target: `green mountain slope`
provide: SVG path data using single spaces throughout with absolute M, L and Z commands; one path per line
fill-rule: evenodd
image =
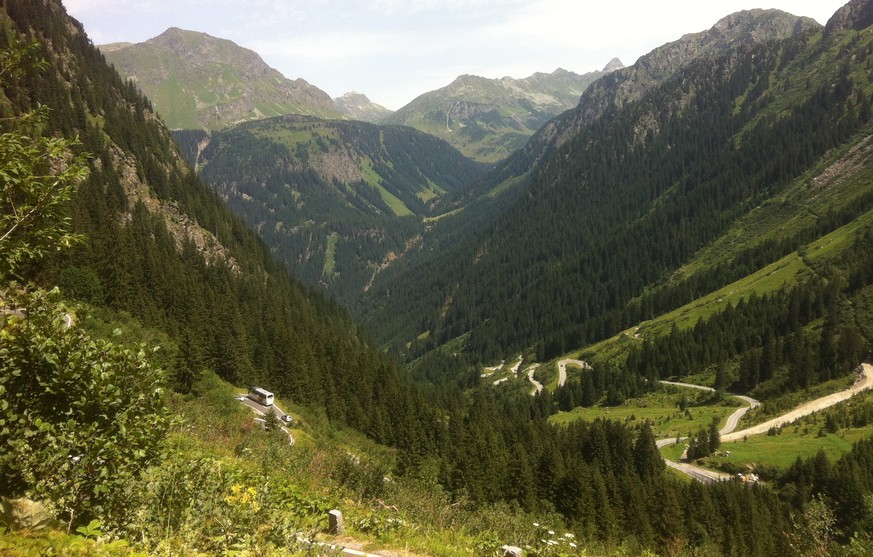
M 602 76 L 623 66 L 615 59 L 603 70 L 580 75 L 559 68 L 550 74 L 538 73 L 523 79 L 504 78 L 490 79 L 469 75 L 461 76 L 444 88 L 423 94 L 385 119 L 385 123 L 407 125 L 446 140 L 466 155 L 481 161 L 494 162 L 505 157 L 520 147 L 546 122 L 558 114 L 576 105 L 582 92 L 592 83 Z
M 431 238 L 452 239 L 450 252 L 433 256 L 427 243 L 413 256 L 378 277 L 363 315 L 384 341 L 402 345 L 421 337 L 417 349 L 425 350 L 459 338 L 472 353 L 490 359 L 506 357 L 508 352 L 532 349 L 547 359 L 573 346 L 582 346 L 673 307 L 685 297 L 703 294 L 732 280 L 722 269 L 707 263 L 709 281 L 687 282 L 659 298 L 643 296 L 661 288 L 701 250 L 718 242 L 762 203 L 786 209 L 779 199 L 792 185 L 816 177 L 813 170 L 833 156 L 833 149 L 848 149 L 863 137 L 869 118 L 869 85 L 866 73 L 867 30 L 851 35 L 836 33 L 824 38 L 805 21 L 779 12 L 754 11 L 727 17 L 711 30 L 657 49 L 633 66 L 601 79 L 584 94 L 578 107 L 547 125 L 526 147 L 473 189 L 486 196 L 475 216 L 463 213 L 444 222 Z M 867 209 L 866 183 L 857 179 L 855 189 L 836 198 L 829 207 L 803 226 L 807 240 Z M 739 271 L 739 262 L 751 263 L 748 273 L 775 259 L 754 262 L 751 252 L 728 264 Z M 414 308 L 409 319 L 387 311 L 397 303 Z M 842 215 L 831 225 L 825 224 L 831 213 Z M 483 220 L 477 215 L 490 210 L 493 216 Z
M 468 160 L 445 142 L 405 126 L 378 126 L 361 122 L 327 121 L 294 115 L 244 124 L 222 132 L 181 132 L 176 134 L 188 157 L 231 208 L 255 229 L 281 260 L 309 285 L 321 287 L 344 300 L 353 300 L 367 288 L 375 275 L 420 241 L 424 226 L 423 218 L 444 212 L 446 202 L 464 194 L 463 188 L 487 171 L 488 166 Z
M 242 121 L 287 114 L 299 114 L 338 118 L 343 116 L 328 95 L 303 79 L 289 80 L 276 70 L 267 66 L 257 54 L 232 42 L 202 33 L 171 28 L 160 35 L 142 43 L 130 45 L 122 44 L 107 45 L 103 52 L 107 59 L 125 77 L 134 81 L 153 102 L 156 110 L 171 128 L 221 129 Z
M 170 133 L 155 115 L 145 97 L 110 68 L 76 22 L 67 18 L 59 1 L 5 3 L 4 29 L 29 31 L 41 44 L 40 55 L 51 62 L 44 71 L 27 71 L 3 93 L 3 114 L 16 114 L 41 104 L 50 107 L 45 133 L 81 137 L 83 151 L 90 153 L 89 175 L 79 186 L 70 208 L 72 229 L 88 240 L 27 269 L 25 277 L 50 285 L 59 285 L 66 296 L 91 306 L 128 314 L 145 326 L 165 332 L 166 370 L 176 388 L 187 390 L 203 369 L 208 367 L 228 381 L 265 386 L 301 402 L 321 406 L 332 419 L 365 428 L 357 419 L 380 414 L 369 405 L 402 385 L 393 366 L 358 337 L 355 324 L 342 309 L 307 290 L 272 258 L 264 245 L 195 174 L 179 154 Z M 347 396 L 357 397 L 379 383 L 379 394 L 352 404 Z

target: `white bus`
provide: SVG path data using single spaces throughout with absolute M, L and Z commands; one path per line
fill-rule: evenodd
M 274 402 L 274 397 L 273 393 L 258 387 L 253 387 L 249 389 L 248 398 L 264 406 L 272 406 Z

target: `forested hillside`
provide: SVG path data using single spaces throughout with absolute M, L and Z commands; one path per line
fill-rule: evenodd
M 579 107 L 559 120 L 576 122 L 559 142 L 555 134 L 542 135 L 473 189 L 490 193 L 473 216 L 466 211 L 440 223 L 418 252 L 378 276 L 362 315 L 383 341 L 403 345 L 413 340 L 415 354 L 457 339 L 475 357 L 493 361 L 530 348 L 537 358 L 549 359 L 569 349 L 592 343 L 737 280 L 869 210 L 868 183 L 860 179 L 838 189 L 829 168 L 868 132 L 871 87 L 866 73 L 870 31 L 839 31 L 822 36 L 822 28 L 768 36 L 775 14 L 761 11 L 729 17 L 713 29 L 723 36 L 722 26 L 732 28 L 736 41 L 722 42 L 706 56 L 693 58 L 619 102 L 603 102 L 604 96 L 618 96 L 642 70 L 628 67 L 599 82 L 582 97 Z M 743 229 L 730 229 L 759 206 L 786 209 L 789 202 L 804 219 L 779 233 L 789 238 L 761 235 L 737 240 Z M 696 253 L 732 233 L 733 257 L 689 267 Z M 643 68 L 657 66 L 661 54 L 679 48 L 668 45 L 639 60 Z M 451 250 L 430 250 L 429 241 L 452 244 Z M 415 309 L 404 315 L 388 310 L 398 305 Z M 478 215 L 490 211 L 497 215 L 486 220 Z M 820 185 L 816 193 L 809 189 L 810 180 Z
M 85 237 L 86 242 L 22 271 L 22 278 L 58 285 L 69 298 L 129 314 L 146 326 L 166 331 L 172 341 L 163 349 L 174 355 L 170 371 L 176 387 L 187 390 L 205 366 L 234 384 L 265 384 L 296 399 L 325 407 L 332 418 L 366 429 L 378 413 L 369 405 L 401 389 L 394 366 L 358 340 L 355 325 L 342 309 L 308 291 L 271 257 L 266 247 L 189 168 L 177 151 L 168 130 L 153 114 L 150 103 L 131 83 L 122 81 L 88 40 L 82 28 L 71 24 L 56 0 L 6 2 L 6 26 L 41 43 L 40 57 L 53 61 L 49 69 L 28 71 L 6 91 L 6 113 L 29 110 L 41 103 L 49 107 L 47 132 L 70 137 L 78 134 L 90 161 L 87 178 L 79 185 L 70 207 L 72 231 Z
M 349 303 L 362 295 L 376 275 L 420 241 L 426 218 L 451 210 L 453 201 L 466 195 L 466 188 L 490 167 L 467 159 L 445 142 L 411 128 L 399 126 L 378 126 L 361 122 L 328 121 L 298 116 L 288 116 L 247 123 L 222 132 L 179 131 L 175 134 L 188 158 L 199 170 L 201 177 L 213 186 L 229 207 L 260 235 L 276 257 L 307 284 Z

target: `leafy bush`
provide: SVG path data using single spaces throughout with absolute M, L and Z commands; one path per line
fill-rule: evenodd
M 123 521 L 137 480 L 144 469 L 160 457 L 162 440 L 171 420 L 163 403 L 162 373 L 150 363 L 148 352 L 143 345 L 136 351 L 126 349 L 110 341 L 94 339 L 73 323 L 56 290 L 50 292 L 10 293 L 4 303 L 13 313 L 2 316 L 0 332 L 0 444 L 4 449 L 0 456 L 0 494 L 15 497 L 25 496 L 39 500 L 50 500 L 71 526 L 101 516 Z
M 377 538 L 381 538 L 390 532 L 394 532 L 406 526 L 406 522 L 399 517 L 389 516 L 384 516 L 381 514 L 372 512 L 361 516 L 355 517 L 350 520 L 350 524 L 357 530 L 361 532 L 373 535 Z

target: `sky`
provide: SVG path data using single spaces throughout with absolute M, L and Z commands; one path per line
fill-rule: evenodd
M 744 9 L 773 8 L 813 18 L 823 25 L 847 0 L 406 0 L 62 0 L 68 12 L 83 24 L 94 45 L 116 42 L 143 42 L 173 26 L 231 40 L 258 53 L 270 65 L 291 79 L 302 78 L 336 98 L 349 91 L 364 93 L 373 101 L 395 111 L 423 93 L 446 86 L 459 75 L 470 74 L 491 78 L 524 77 L 561 68 L 581 74 L 603 68 L 615 56 L 628 66 L 648 52 L 687 33 L 706 30 L 724 16 Z

